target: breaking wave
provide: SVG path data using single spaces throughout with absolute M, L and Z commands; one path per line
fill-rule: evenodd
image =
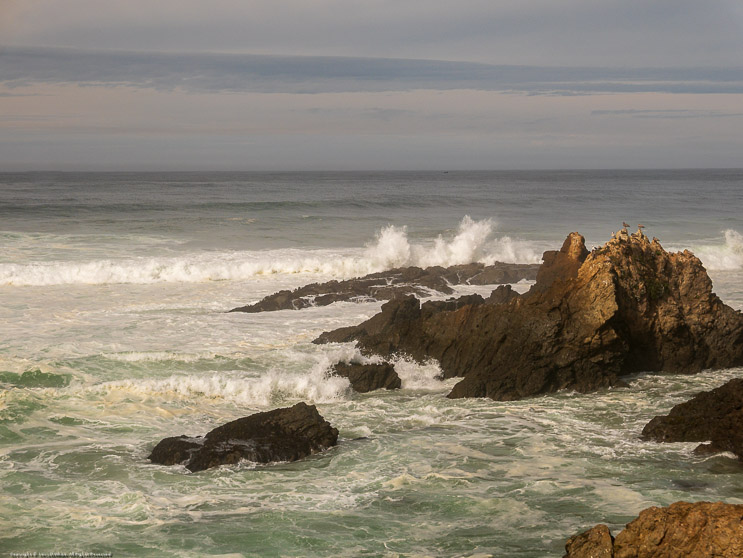
M 734 230 L 730 229 L 724 232 L 724 243 L 721 245 L 709 245 L 697 247 L 693 250 L 708 269 L 724 271 L 729 270 L 739 270 L 743 269 L 743 235 Z
M 407 235 L 407 227 L 388 226 L 379 231 L 374 242 L 370 243 L 363 249 L 327 250 L 299 250 L 291 249 L 244 252 L 210 252 L 187 254 L 176 257 L 163 257 L 119 259 L 102 259 L 76 262 L 60 261 L 0 264 L 0 285 L 36 286 L 72 284 L 111 284 L 126 283 L 143 284 L 169 282 L 194 282 L 247 280 L 254 277 L 279 274 L 311 274 L 339 278 L 359 276 L 395 267 L 415 265 L 425 267 L 436 265 L 446 266 L 475 262 L 491 263 L 497 261 L 516 263 L 535 263 L 540 261 L 541 248 L 532 243 L 513 239 L 507 236 L 495 237 L 493 223 L 489 220 L 477 221 L 465 216 L 451 239 L 441 235 L 432 241 L 416 244 L 410 242 Z

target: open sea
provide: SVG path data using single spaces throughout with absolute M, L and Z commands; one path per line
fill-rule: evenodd
M 570 231 L 582 232 L 589 248 L 605 243 L 623 222 L 640 223 L 668 249 L 693 251 L 704 263 L 722 300 L 743 310 L 743 170 L 315 173 L 46 173 L 0 174 L 0 553 L 109 553 L 115 557 L 474 556 L 559 557 L 569 536 L 598 523 L 607 523 L 615 533 L 645 508 L 681 500 L 743 503 L 743 466 L 728 454 L 702 458 L 691 454 L 696 444 L 659 444 L 638 440 L 644 423 L 697 393 L 743 375 L 741 368 L 687 375 L 640 375 L 630 378 L 630 387 L 583 395 L 567 392 L 507 403 L 481 399 L 449 400 L 444 397 L 457 380 L 439 381 L 437 363 L 396 362 L 402 390 L 354 394 L 345 379 L 327 376 L 332 364 L 358 355 L 354 345 L 316 346 L 310 342 L 323 331 L 359 323 L 379 311 L 380 303 L 339 303 L 328 307 L 257 314 L 225 313 L 276 291 L 315 282 L 357 276 L 401 265 L 450 265 L 474 261 L 539 262 L 544 249 L 558 249 Z M 180 466 L 154 466 L 145 458 L 160 438 L 182 434 L 201 435 L 226 421 L 302 401 L 313 403 L 340 432 L 338 447 L 299 462 L 262 465 L 248 463 L 192 474 Z M 490 292 L 486 287 L 460 287 L 457 293 Z

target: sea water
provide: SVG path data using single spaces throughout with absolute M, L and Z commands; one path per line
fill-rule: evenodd
M 538 263 L 544 250 L 557 249 L 570 231 L 581 231 L 590 247 L 602 244 L 626 221 L 674 250 L 690 249 L 703 260 L 723 301 L 743 309 L 743 171 L 738 170 L 425 173 L 37 173 L 0 175 L 0 551 L 7 553 L 110 553 L 114 556 L 190 557 L 211 556 L 560 556 L 566 538 L 601 521 L 616 530 L 646 507 L 682 500 L 743 503 L 743 468 L 731 455 L 700 457 L 690 453 L 696 444 L 656 444 L 638 439 L 644 423 L 697 393 L 743 375 L 742 368 L 693 375 L 636 375 L 628 387 L 582 395 L 564 392 L 508 403 L 480 399 L 448 400 L 445 396 L 457 380 L 439 381 L 437 364 L 396 360 L 402 390 L 355 394 L 346 380 L 327 375 L 334 362 L 363 358 L 352 344 L 316 346 L 310 342 L 323 331 L 362 322 L 379 311 L 381 303 L 338 303 L 327 307 L 257 314 L 225 313 L 271 293 L 317 281 L 347 278 L 402 265 L 450 265 L 474 261 Z M 182 434 L 201 435 L 228 420 L 302 401 L 313 403 L 340 432 L 339 446 L 299 462 L 264 465 L 244 463 L 193 474 L 181 466 L 151 465 L 146 456 L 160 438 Z M 461 287 L 458 292 L 488 292 L 488 288 Z

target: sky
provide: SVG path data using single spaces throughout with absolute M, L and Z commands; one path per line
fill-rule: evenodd
M 127 0 L 0 0 L 0 171 L 53 170 L 411 170 L 743 167 L 743 3 L 739 0 L 363 0 Z

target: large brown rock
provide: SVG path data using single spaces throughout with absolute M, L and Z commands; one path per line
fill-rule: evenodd
M 614 538 L 606 525 L 600 524 L 584 532 L 570 538 L 566 544 L 566 554 L 564 558 L 614 558 L 614 553 L 613 548 Z
M 152 462 L 165 465 L 184 464 L 187 469 L 195 472 L 225 464 L 235 464 L 243 460 L 263 463 L 283 461 L 294 461 L 326 449 L 337 444 L 338 431 L 320 416 L 315 406 L 301 402 L 291 407 L 259 413 L 230 422 L 211 431 L 203 437 L 190 437 L 184 436 L 165 438 L 155 446 L 149 458 Z
M 478 263 L 458 265 L 445 268 L 436 266 L 423 269 L 418 267 L 398 268 L 349 280 L 310 284 L 291 291 L 283 290 L 268 296 L 253 304 L 233 309 L 229 312 L 244 312 L 253 313 L 291 309 L 299 309 L 316 306 L 324 306 L 341 301 L 388 300 L 408 295 L 423 297 L 431 296 L 433 292 L 448 294 L 453 292 L 451 285 L 469 284 L 476 285 L 515 283 L 523 279 L 534 280 L 540 265 L 532 264 L 517 264 L 497 262 L 488 266 Z
M 656 416 L 644 428 L 642 434 L 643 438 L 660 442 L 708 442 L 697 447 L 695 452 L 707 454 L 728 451 L 734 453 L 743 461 L 743 379 L 733 379 L 722 386 L 711 391 L 699 393 L 689 401 L 677 405 L 665 416 Z
M 656 239 L 650 240 L 640 231 L 631 235 L 623 229 L 601 248 L 588 253 L 582 236 L 571 232 L 559 252 L 547 252 L 535 286 L 524 296 L 498 296 L 494 304 L 476 302 L 442 307 L 407 297 L 385 303 L 380 313 L 360 325 L 322 334 L 315 342 L 357 342 L 363 352 L 385 356 L 402 353 L 420 361 L 435 358 L 440 364 L 444 377 L 464 377 L 448 397 L 488 397 L 499 400 L 511 400 L 564 389 L 585 392 L 619 384 L 622 375 L 643 371 L 693 373 L 708 368 L 721 368 L 743 364 L 743 314 L 721 303 L 701 262 L 691 252 L 667 253 Z
M 586 532 L 571 538 L 566 545 L 566 558 L 669 558 L 682 557 L 737 558 L 743 555 L 743 505 L 703 502 L 694 503 L 678 502 L 664 508 L 652 507 L 645 510 L 612 540 L 608 528 L 604 525 L 599 525 Z

